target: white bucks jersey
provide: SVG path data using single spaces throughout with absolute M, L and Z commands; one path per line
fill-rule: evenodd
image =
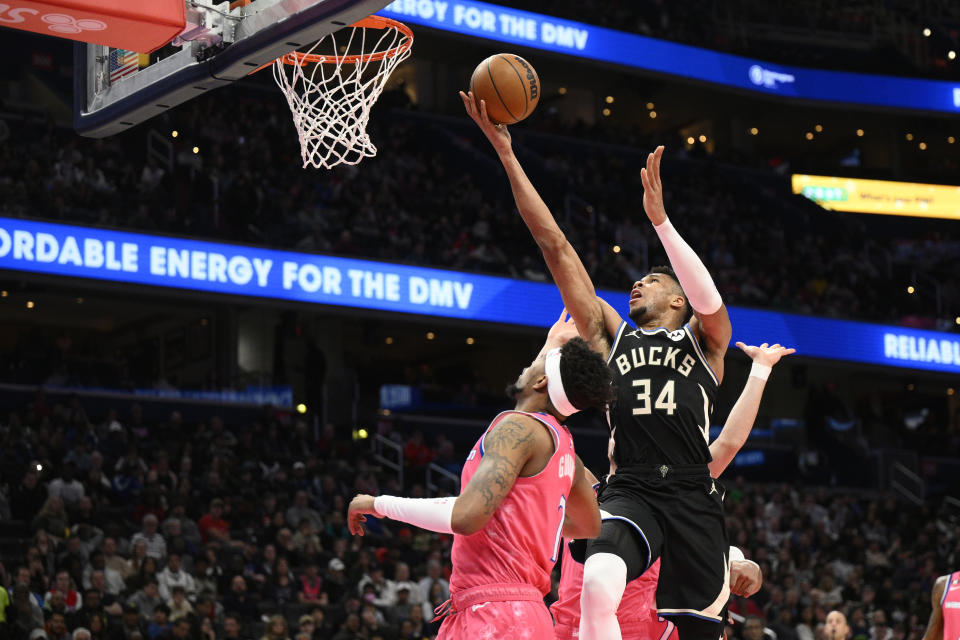
M 616 400 L 610 409 L 610 424 L 615 444 L 614 454 L 617 465 L 704 464 L 711 460 L 708 446 L 710 421 L 718 387 L 718 382 L 689 326 L 673 331 L 663 328 L 655 330 L 632 329 L 622 322 L 614 340 L 608 360 L 617 390 Z

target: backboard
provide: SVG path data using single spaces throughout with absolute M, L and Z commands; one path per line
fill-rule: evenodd
M 74 125 L 79 134 L 90 137 L 106 137 L 126 130 L 197 96 L 241 79 L 269 62 L 383 9 L 391 0 L 239 0 L 217 4 L 199 0 L 186 0 L 187 28 L 167 46 L 149 57 L 111 47 L 75 42 Z

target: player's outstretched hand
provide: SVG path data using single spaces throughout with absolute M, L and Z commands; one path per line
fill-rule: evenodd
M 464 103 L 465 110 L 478 126 L 488 139 L 498 154 L 509 152 L 512 147 L 511 136 L 506 126 L 492 123 L 487 114 L 485 101 L 476 99 L 472 91 L 467 93 L 460 90 L 459 94 Z
M 664 149 L 664 145 L 659 145 L 647 158 L 646 167 L 641 169 L 641 180 L 644 188 L 643 203 L 644 210 L 648 218 L 655 226 L 660 224 L 666 220 L 667 216 L 664 206 L 662 184 L 660 174 L 660 164 Z
M 778 343 L 770 346 L 766 343 L 761 344 L 759 347 L 755 346 L 747 345 L 742 342 L 735 342 L 736 346 L 746 353 L 754 362 L 772 367 L 783 357 L 795 353 L 796 349 L 783 347 Z
M 559 318 L 550 329 L 548 333 L 545 349 L 548 350 L 562 346 L 571 339 L 580 336 L 573 318 L 564 307 Z
M 377 513 L 374 507 L 374 497 L 366 494 L 357 494 L 351 501 L 348 507 L 348 516 L 347 518 L 348 528 L 351 534 L 363 536 L 365 533 L 365 528 L 363 524 L 366 520 L 366 515 L 372 515 L 379 518 L 381 515 Z
M 735 595 L 745 597 L 750 597 L 759 591 L 763 581 L 761 568 L 756 563 L 749 560 L 733 560 L 730 564 L 730 591 Z

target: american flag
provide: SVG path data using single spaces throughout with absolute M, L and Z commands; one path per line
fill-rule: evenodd
M 114 82 L 135 72 L 138 68 L 138 64 L 139 58 L 138 53 L 119 49 L 111 49 L 109 56 L 109 61 L 110 83 Z

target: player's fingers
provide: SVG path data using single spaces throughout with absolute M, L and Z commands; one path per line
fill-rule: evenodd
M 735 343 L 735 347 L 736 346 L 742 350 L 745 350 L 747 346 L 746 344 L 740 341 L 738 341 Z
M 782 355 L 790 355 L 796 353 L 796 349 L 794 348 L 786 348 L 788 349 L 783 349 Z
M 734 587 L 735 592 L 740 595 L 744 595 L 748 589 L 749 583 L 746 577 L 741 575 L 737 580 Z
M 564 322 L 566 321 L 567 311 L 565 307 L 561 309 L 561 312 L 558 321 L 559 322 Z
M 472 93 L 465 93 L 462 91 L 460 91 L 460 95 L 468 114 L 473 115 L 475 110 L 474 107 L 474 103 Z
M 654 153 L 654 178 L 656 183 L 660 184 L 660 168 L 661 160 L 665 147 L 661 145 L 657 147 Z
M 488 116 L 486 107 L 485 100 L 481 99 L 479 102 L 480 106 L 480 114 L 483 119 L 484 123 L 489 123 L 490 121 Z
M 651 188 L 650 187 L 649 183 L 645 168 L 641 168 L 641 172 L 640 172 L 642 184 L 645 191 Z

